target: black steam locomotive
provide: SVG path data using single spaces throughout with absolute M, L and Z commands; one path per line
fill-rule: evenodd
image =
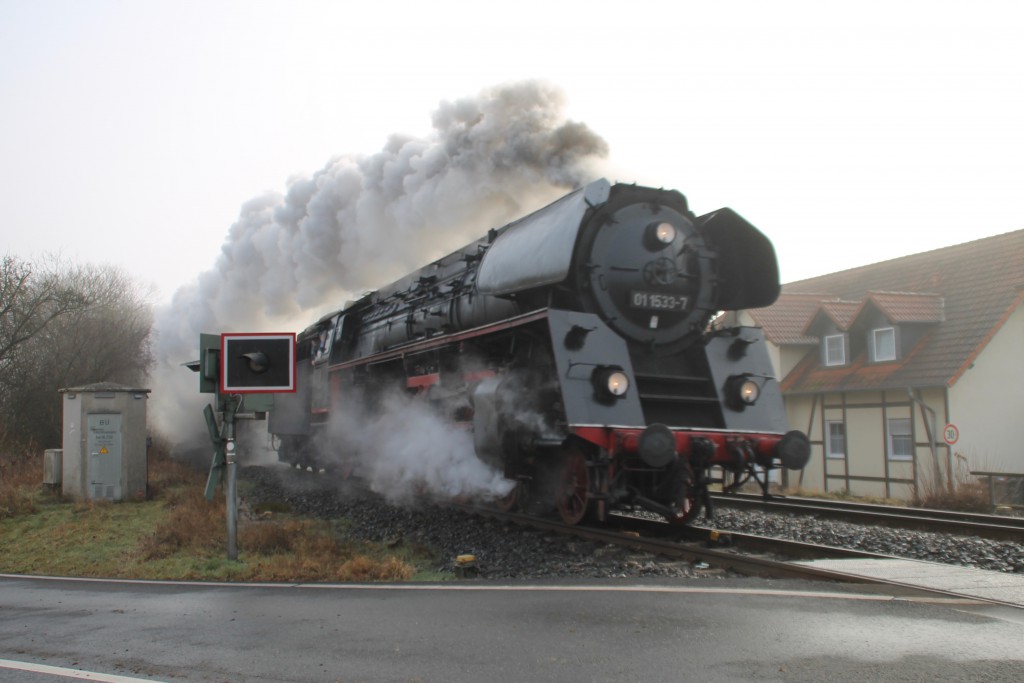
M 681 193 L 598 180 L 586 186 L 319 320 L 298 336 L 299 391 L 277 402 L 269 423 L 284 462 L 321 466 L 332 450 L 332 417 L 356 404 L 373 406 L 385 392 L 397 390 L 422 397 L 450 420 L 471 430 L 478 457 L 501 470 L 516 486 L 498 504 L 538 512 L 556 508 L 566 522 L 577 523 L 589 514 L 601 519 L 612 509 L 641 507 L 683 523 L 709 502 L 706 489 L 714 472 L 730 486 L 754 478 L 767 490 L 767 471 L 774 467 L 803 468 L 810 454 L 806 435 L 788 430 L 781 395 L 760 329 L 747 327 L 713 328 L 718 312 L 770 305 L 780 292 L 774 248 L 760 232 L 729 208 L 695 217 Z

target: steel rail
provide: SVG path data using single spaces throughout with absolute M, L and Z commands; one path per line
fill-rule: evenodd
M 805 498 L 774 497 L 767 500 L 757 494 L 713 494 L 712 499 L 715 506 L 809 515 L 838 520 L 940 533 L 947 533 L 1009 541 L 1024 542 L 1024 518 L 998 516 L 975 513 L 904 507 L 842 501 L 831 501 Z
M 796 559 L 855 558 L 884 560 L 906 560 L 899 557 L 870 552 L 739 533 L 721 532 L 705 528 L 671 525 L 659 520 L 624 515 L 617 517 L 623 527 L 634 527 L 627 530 L 564 524 L 560 521 L 477 506 L 459 505 L 460 509 L 472 514 L 562 535 L 605 543 L 667 557 L 705 563 L 714 567 L 760 577 L 829 581 L 878 586 L 903 591 L 902 595 L 912 594 L 975 603 L 986 603 L 1021 609 L 1023 605 L 992 598 L 961 594 L 954 591 L 889 579 L 797 563 Z M 637 529 L 653 536 L 638 535 Z
M 721 532 L 695 527 L 670 525 L 657 520 L 624 516 L 618 518 L 623 526 L 634 527 L 628 530 L 576 525 L 567 525 L 560 521 L 517 513 L 504 512 L 491 508 L 457 504 L 456 507 L 474 515 L 512 523 L 560 535 L 600 542 L 676 559 L 704 562 L 720 568 L 733 570 L 739 573 L 770 578 L 790 578 L 836 580 L 857 583 L 878 583 L 876 579 L 791 563 L 792 559 L 856 558 L 877 559 L 904 559 L 866 551 L 819 545 L 747 534 Z M 788 560 L 774 559 L 765 555 L 786 556 Z M 636 528 L 648 535 L 639 536 Z

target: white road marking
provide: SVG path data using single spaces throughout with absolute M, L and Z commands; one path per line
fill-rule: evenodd
M 386 591 L 480 591 L 503 592 L 615 592 L 779 596 L 878 602 L 893 601 L 940 604 L 974 604 L 978 601 L 965 598 L 941 598 L 820 591 L 657 585 L 509 585 L 455 582 L 430 584 L 374 583 L 367 584 L 325 583 L 251 583 L 85 578 L 0 574 L 0 579 L 60 581 L 137 585 L 240 589 L 257 588 Z
M 58 676 L 69 678 L 107 683 L 153 683 L 154 679 L 143 679 L 89 671 L 10 660 L 0 659 L 0 669 L 6 669 Z

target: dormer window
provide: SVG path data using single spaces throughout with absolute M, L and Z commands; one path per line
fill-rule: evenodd
M 825 336 L 823 340 L 824 364 L 827 366 L 838 366 L 846 364 L 846 348 L 845 335 L 841 334 Z
M 895 328 L 891 327 L 885 327 L 872 330 L 871 337 L 872 359 L 875 362 L 891 361 L 896 360 L 896 339 Z

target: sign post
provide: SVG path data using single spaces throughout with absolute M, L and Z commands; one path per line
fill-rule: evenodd
M 227 507 L 226 513 L 227 537 L 227 559 L 232 560 L 237 560 L 237 478 L 237 469 L 235 435 L 235 420 L 240 402 L 240 396 L 227 396 L 226 401 L 224 422 L 225 428 L 224 449 L 227 479 L 226 495 Z
M 213 409 L 207 404 L 204 415 L 214 448 L 214 455 L 205 490 L 206 498 L 211 501 L 222 479 L 226 480 L 227 559 L 237 561 L 237 474 L 236 419 L 263 419 L 270 406 L 273 393 L 296 392 L 296 334 L 224 333 L 220 335 L 200 334 L 200 360 L 185 365 L 200 373 L 200 393 L 218 393 L 217 408 L 223 417 L 219 427 Z M 244 405 L 249 412 L 241 412 Z

